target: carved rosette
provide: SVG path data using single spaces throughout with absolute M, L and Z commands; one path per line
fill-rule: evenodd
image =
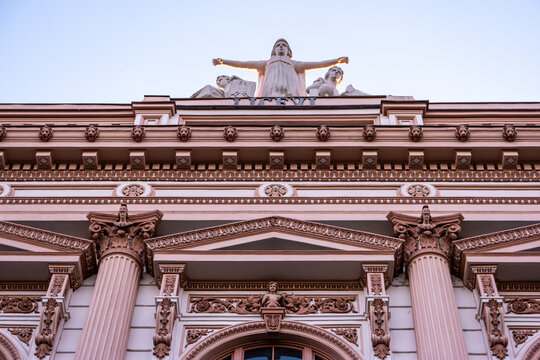
M 38 358 L 42 359 L 50 354 L 55 341 L 55 338 L 60 322 L 64 317 L 64 301 L 70 286 L 70 275 L 63 270 L 59 273 L 53 273 L 49 285 L 46 295 L 42 300 L 43 304 L 41 309 L 40 322 L 35 339 L 36 347 L 34 355 Z M 55 271 L 55 267 L 50 267 L 50 271 Z M 75 270 L 73 266 L 64 266 L 69 267 Z
M 99 136 L 99 128 L 94 125 L 90 125 L 86 127 L 85 132 L 85 138 L 90 142 L 95 142 Z
M 423 131 L 421 127 L 417 125 L 411 125 L 409 129 L 409 138 L 414 142 L 418 142 L 422 139 L 423 135 Z
M 463 124 L 461 124 L 456 127 L 455 135 L 458 140 L 462 142 L 466 142 L 469 139 L 470 135 L 470 131 L 467 125 Z
M 145 129 L 144 127 L 140 125 L 137 125 L 132 128 L 131 136 L 135 142 L 140 142 L 144 139 L 145 135 Z
M 325 142 L 329 140 L 331 133 L 329 127 L 325 125 L 319 125 L 317 129 L 317 137 L 320 141 Z
M 117 215 L 105 213 L 90 213 L 88 217 L 91 223 L 89 229 L 92 235 L 92 239 L 96 242 L 96 248 L 99 259 L 111 253 L 123 253 L 131 256 L 137 260 L 143 266 L 145 262 L 145 253 L 146 249 L 144 241 L 154 235 L 162 217 L 162 213 L 158 211 L 149 212 L 135 215 L 130 217 L 127 211 L 127 205 L 122 204 Z
M 0 125 L 0 141 L 3 141 L 5 138 L 7 134 L 7 132 L 6 128 L 2 125 Z
M 192 132 L 191 128 L 185 125 L 181 125 L 183 126 L 179 126 L 177 130 L 177 136 L 180 141 L 185 142 L 186 142 L 191 138 Z
M 163 275 L 161 281 L 161 285 L 160 296 L 156 298 L 157 307 L 156 312 L 156 320 L 155 333 L 153 337 L 154 348 L 153 349 L 153 354 L 160 359 L 170 354 L 170 349 L 174 327 L 174 323 L 177 316 L 178 298 L 179 292 L 185 281 L 185 264 L 168 264 L 159 268 Z
M 41 141 L 46 142 L 50 141 L 52 139 L 53 133 L 53 129 L 47 125 L 45 125 L 40 128 L 38 135 Z
M 225 140 L 227 140 L 229 142 L 234 142 L 236 139 L 238 135 L 238 132 L 236 128 L 232 126 L 229 126 L 224 128 L 224 133 L 223 133 Z
M 284 136 L 284 130 L 281 126 L 277 125 L 275 125 L 271 127 L 270 132 L 270 137 L 271 137 L 273 141 L 278 142 L 282 140 Z
M 513 142 L 515 139 L 517 135 L 517 131 L 514 126 L 515 125 L 509 124 L 505 124 L 502 131 L 502 135 L 504 139 L 505 140 L 509 142 Z
M 363 136 L 366 141 L 370 142 L 374 140 L 376 136 L 376 130 L 374 126 L 372 125 L 365 125 L 363 129 Z
M 432 218 L 428 206 L 424 205 L 422 211 L 422 216 L 418 218 L 391 212 L 387 217 L 392 223 L 396 236 L 405 240 L 404 253 L 404 257 L 407 264 L 414 255 L 420 252 L 428 250 L 437 252 L 447 257 L 450 257 L 451 244 L 458 236 L 461 229 L 460 224 L 463 219 L 462 214 L 454 214 Z

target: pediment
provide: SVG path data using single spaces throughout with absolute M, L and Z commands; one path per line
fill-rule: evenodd
M 180 249 L 185 250 L 286 250 L 386 250 L 397 251 L 401 247 L 403 240 L 397 238 L 329 225 L 282 217 L 267 217 L 216 226 L 148 239 L 146 243 L 151 251 Z
M 453 263 L 456 271 L 462 274 L 466 277 L 470 274 L 469 268 L 474 265 L 498 264 L 497 277 L 500 281 L 520 281 L 537 280 L 537 275 L 540 271 L 540 223 L 526 226 L 457 240 L 453 243 L 454 251 L 453 250 L 454 259 Z
M 0 221 L 0 255 L 14 261 L 18 258 L 30 263 L 57 263 L 62 262 L 64 257 L 71 262 L 78 258 L 84 274 L 92 274 L 96 268 L 96 262 L 93 244 L 91 240 L 58 233 L 29 226 L 2 221 Z
M 459 253 L 465 251 L 472 252 L 494 253 L 507 252 L 518 252 L 537 251 L 540 247 L 540 223 L 531 225 L 476 236 L 462 239 L 456 241 L 452 244 Z

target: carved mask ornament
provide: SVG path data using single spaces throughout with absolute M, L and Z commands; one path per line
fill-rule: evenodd
M 99 137 L 99 129 L 94 125 L 90 125 L 86 127 L 85 132 L 85 136 L 88 141 L 93 142 Z
M 329 129 L 328 126 L 324 125 L 320 125 L 317 129 L 317 136 L 319 140 L 324 142 L 329 140 L 331 134 Z
M 376 136 L 376 130 L 374 126 L 372 125 L 366 125 L 363 130 L 363 136 L 365 140 L 370 142 L 374 140 Z
M 229 127 L 224 128 L 224 137 L 227 141 L 232 142 L 234 142 L 236 139 L 238 135 L 238 132 L 236 128 L 232 126 L 227 126 Z
M 284 136 L 284 130 L 281 126 L 277 125 L 274 125 L 270 130 L 270 137 L 271 137 L 273 141 L 278 142 L 282 140 Z
M 185 125 L 181 125 L 183 126 L 179 126 L 177 130 L 177 136 L 179 140 L 183 142 L 187 142 L 191 137 L 192 132 L 190 127 L 189 127 Z
M 455 134 L 456 137 L 459 141 L 464 142 L 468 140 L 470 136 L 470 132 L 468 126 L 464 124 L 459 124 L 456 129 Z
M 416 125 L 412 125 L 409 129 L 409 137 L 412 141 L 417 142 L 418 142 L 422 139 L 423 135 L 423 131 L 421 127 Z

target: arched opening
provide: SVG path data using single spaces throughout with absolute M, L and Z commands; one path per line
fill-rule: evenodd
M 0 360 L 22 360 L 22 358 L 15 345 L 11 342 L 9 338 L 4 335 L 5 334 L 0 333 Z
M 522 360 L 536 360 L 540 359 L 540 336 L 537 336 L 528 347 L 527 349 L 524 349 Z
M 361 356 L 353 347 L 336 335 L 319 327 L 292 321 L 282 321 L 280 333 L 268 335 L 264 321 L 245 323 L 225 328 L 213 334 L 199 343 L 182 357 L 183 360 L 310 360 L 326 360 L 339 359 L 362 360 Z

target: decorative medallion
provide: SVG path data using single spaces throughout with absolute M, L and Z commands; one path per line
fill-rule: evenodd
M 145 183 L 129 183 L 123 184 L 118 186 L 116 190 L 116 196 L 127 197 L 140 197 L 149 196 L 152 192 L 152 187 Z
M 181 125 L 183 126 L 179 126 L 177 130 L 177 136 L 179 140 L 183 142 L 187 142 L 191 137 L 192 132 L 190 127 L 189 127 L 185 125 Z
M 291 186 L 287 184 L 277 183 L 272 183 L 268 184 L 264 184 L 259 187 L 258 194 L 259 196 L 268 197 L 288 197 L 293 195 L 294 190 Z
M 402 186 L 398 192 L 398 195 L 410 197 L 429 197 L 436 196 L 437 192 L 436 188 L 432 184 L 418 183 L 411 184 L 406 184 Z
M 11 194 L 11 186 L 5 183 L 0 183 L 0 197 L 3 197 L 7 196 Z
M 331 133 L 329 127 L 325 125 L 319 125 L 317 129 L 317 137 L 319 140 L 324 142 L 329 140 Z
M 281 126 L 277 125 L 275 125 L 271 127 L 270 132 L 270 137 L 271 137 L 273 141 L 278 142 L 282 140 L 284 136 L 284 130 Z
M 227 141 L 232 142 L 234 142 L 236 139 L 238 135 L 238 132 L 236 128 L 232 126 L 229 126 L 224 128 L 224 137 Z
M 144 139 L 145 135 L 145 129 L 143 126 L 137 125 L 132 128 L 131 136 L 135 142 L 140 142 Z
M 45 125 L 41 127 L 38 134 L 41 141 L 47 142 L 52 139 L 53 133 L 53 129 L 47 125 Z
M 85 136 L 88 141 L 93 142 L 99 137 L 99 129 L 94 125 L 90 125 L 86 127 L 85 132 Z

